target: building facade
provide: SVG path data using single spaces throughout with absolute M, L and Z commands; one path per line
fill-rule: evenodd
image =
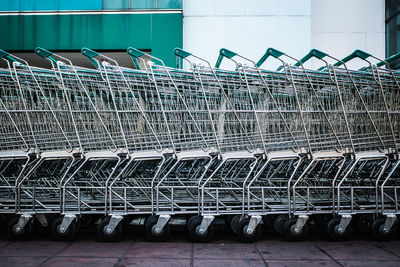
M 399 33 L 400 25 L 400 1 L 394 0 L 223 0 L 50 0 L 2 0 L 0 4 L 0 48 L 24 56 L 39 64 L 30 54 L 35 47 L 39 46 L 68 55 L 80 64 L 87 64 L 77 55 L 83 46 L 111 54 L 124 65 L 129 64 L 124 50 L 130 46 L 145 50 L 154 56 L 163 59 L 168 66 L 176 65 L 172 51 L 174 47 L 181 47 L 207 59 L 214 63 L 221 47 L 233 50 L 255 60 L 259 59 L 268 47 L 273 47 L 299 59 L 314 47 L 338 58 L 342 58 L 358 48 L 383 59 L 400 51 Z

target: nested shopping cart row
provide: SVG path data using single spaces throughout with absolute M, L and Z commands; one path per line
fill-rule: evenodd
M 193 240 L 206 241 L 213 237 L 214 225 L 228 221 L 242 241 L 253 241 L 260 235 L 261 224 L 273 224 L 277 232 L 285 233 L 289 240 L 305 239 L 309 224 L 326 224 L 330 237 L 337 240 L 348 238 L 354 215 L 379 238 L 384 239 L 393 235 L 398 209 L 397 178 L 398 174 L 399 98 L 398 74 L 381 61 L 358 71 L 348 70 L 344 62 L 355 56 L 366 60 L 374 57 L 360 51 L 341 61 L 314 49 L 300 62 L 275 49 L 270 49 L 258 63 L 222 48 L 217 66 L 224 57 L 236 62 L 236 70 L 229 71 L 212 68 L 208 62 L 178 48 L 174 53 L 190 63 L 191 68 L 187 71 L 165 67 L 162 61 L 133 48 L 127 50 L 138 69 L 122 68 L 112 59 L 86 48 L 81 51 L 95 66 L 96 70 L 74 66 L 70 61 L 39 47 L 35 52 L 52 62 L 52 69 L 31 68 L 27 62 L 4 52 L 1 57 L 7 61 L 9 68 L 1 71 L 1 112 L 2 120 L 0 144 L 1 214 L 10 215 L 8 230 L 10 236 L 23 239 L 29 236 L 33 223 L 43 230 L 50 229 L 56 239 L 70 240 L 87 218 L 97 218 L 99 238 L 111 241 L 121 236 L 125 221 L 144 226 L 150 240 L 166 240 L 172 224 L 186 224 Z M 282 61 L 281 70 L 271 72 L 259 66 L 270 56 Z M 314 56 L 327 64 L 318 71 L 304 68 L 303 62 Z M 235 61 L 236 57 L 247 61 L 251 66 Z M 326 57 L 337 61 L 334 65 L 327 63 Z M 294 60 L 293 65 L 284 61 L 282 57 Z M 145 62 L 143 56 L 154 61 Z

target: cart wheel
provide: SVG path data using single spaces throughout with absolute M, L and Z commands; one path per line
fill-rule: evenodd
M 190 237 L 193 242 L 198 242 L 202 243 L 211 241 L 213 239 L 215 231 L 213 223 L 210 224 L 206 232 L 202 234 L 199 232 L 201 223 L 202 221 L 202 217 L 200 216 L 192 216 L 188 221 L 187 225 Z
M 332 241 L 336 241 L 338 242 L 343 241 L 347 241 L 351 236 L 351 225 L 349 224 L 345 231 L 342 233 L 341 234 L 338 230 L 340 222 L 340 218 L 334 218 L 332 219 L 331 219 L 327 226 L 327 232 L 329 237 Z
M 249 225 L 250 219 L 248 218 L 246 219 L 244 219 L 239 222 L 238 227 L 239 231 L 238 232 L 238 238 L 240 242 L 248 243 L 252 243 L 258 241 L 262 233 L 261 225 L 259 223 L 253 232 L 251 234 L 247 233 L 248 223 Z
M 277 216 L 275 215 L 265 215 L 263 218 L 263 222 L 265 223 L 264 225 L 269 228 L 273 228 L 274 226 L 274 222 Z
M 170 226 L 167 222 L 163 229 L 160 233 L 156 233 L 155 230 L 158 218 L 158 216 L 151 216 L 146 220 L 145 225 L 145 232 L 146 236 L 149 241 L 158 242 L 163 242 L 167 240 L 170 234 Z
M 397 225 L 393 225 L 389 232 L 386 232 L 386 234 L 383 230 L 385 222 L 385 218 L 382 217 L 375 220 L 372 225 L 372 233 L 375 239 L 376 239 L 379 241 L 388 241 L 394 238 L 395 235 L 397 231 L 396 226 Z
M 239 224 L 241 216 L 242 215 L 235 215 L 232 219 L 230 223 L 230 225 L 232 232 L 236 235 L 240 234 L 239 233 Z
M 372 229 L 372 225 L 374 221 L 373 218 L 373 216 L 368 214 L 364 214 L 359 217 L 357 221 L 357 227 L 359 231 L 363 234 L 370 234 Z
M 45 216 L 48 224 L 47 225 L 46 227 L 41 224 L 36 218 L 33 223 L 35 231 L 42 235 L 46 235 L 50 233 L 51 231 L 51 226 L 53 222 L 55 219 L 54 215 L 50 214 Z
M 71 241 L 74 237 L 77 231 L 75 222 L 71 222 L 71 223 L 64 233 L 61 232 L 60 229 L 63 219 L 62 216 L 54 221 L 51 227 L 51 233 L 53 237 L 56 241 Z
M 121 237 L 123 233 L 123 222 L 121 221 L 116 227 L 112 233 L 108 233 L 107 230 L 107 225 L 109 224 L 110 218 L 106 217 L 98 224 L 97 231 L 97 237 L 99 241 L 106 242 L 117 242 Z
M 17 241 L 22 241 L 29 240 L 29 237 L 30 239 L 32 233 L 33 227 L 31 222 L 28 222 L 21 231 L 17 231 L 17 224 L 19 219 L 18 217 L 14 217 L 8 222 L 7 227 L 7 234 L 10 239 Z
M 295 229 L 297 218 L 291 218 L 287 220 L 285 224 L 285 236 L 286 240 L 293 242 L 298 241 L 303 241 L 308 237 L 309 227 L 307 223 L 303 226 L 302 230 L 298 232 L 295 232 Z
M 273 227 L 276 233 L 278 233 L 280 235 L 284 235 L 285 233 L 285 224 L 288 219 L 288 216 L 286 215 L 279 215 L 275 220 L 273 224 Z

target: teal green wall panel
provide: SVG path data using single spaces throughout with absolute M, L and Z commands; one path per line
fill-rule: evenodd
M 85 46 L 93 49 L 104 50 L 124 50 L 130 46 L 140 49 L 151 49 L 153 55 L 160 58 L 165 61 L 167 65 L 173 66 L 175 61 L 173 54 L 173 48 L 177 46 L 182 46 L 182 37 L 183 33 L 182 20 L 182 13 L 171 13 L 167 14 L 137 14 L 67 15 L 20 15 L 0 16 L 0 48 L 6 50 L 14 51 L 19 50 L 28 51 L 32 51 L 35 47 L 39 46 L 52 50 L 79 50 Z
M 182 17 L 176 16 L 168 16 L 171 14 L 161 14 L 156 16 L 152 14 L 152 55 L 159 58 L 164 59 L 165 63 L 169 66 L 175 66 L 175 56 L 169 56 L 173 54 L 173 49 L 176 47 L 182 47 L 183 40 L 183 36 Z M 168 55 L 168 57 L 167 57 L 163 55 Z

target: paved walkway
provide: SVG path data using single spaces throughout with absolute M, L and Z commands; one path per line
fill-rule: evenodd
M 0 266 L 100 266 L 322 266 L 400 266 L 400 240 L 383 243 L 372 241 L 365 237 L 357 238 L 353 241 L 342 243 L 334 243 L 327 240 L 322 234 L 313 236 L 310 241 L 295 243 L 285 242 L 272 233 L 265 233 L 262 241 L 252 244 L 244 244 L 236 242 L 230 235 L 218 236 L 219 241 L 203 244 L 192 244 L 184 234 L 175 234 L 169 243 L 150 243 L 138 234 L 136 240 L 132 240 L 135 233 L 127 233 L 124 240 L 117 243 L 99 243 L 94 239 L 95 232 L 86 232 L 81 234 L 75 241 L 62 243 L 51 241 L 51 237 L 44 237 L 34 236 L 32 241 L 12 242 L 0 237 Z

